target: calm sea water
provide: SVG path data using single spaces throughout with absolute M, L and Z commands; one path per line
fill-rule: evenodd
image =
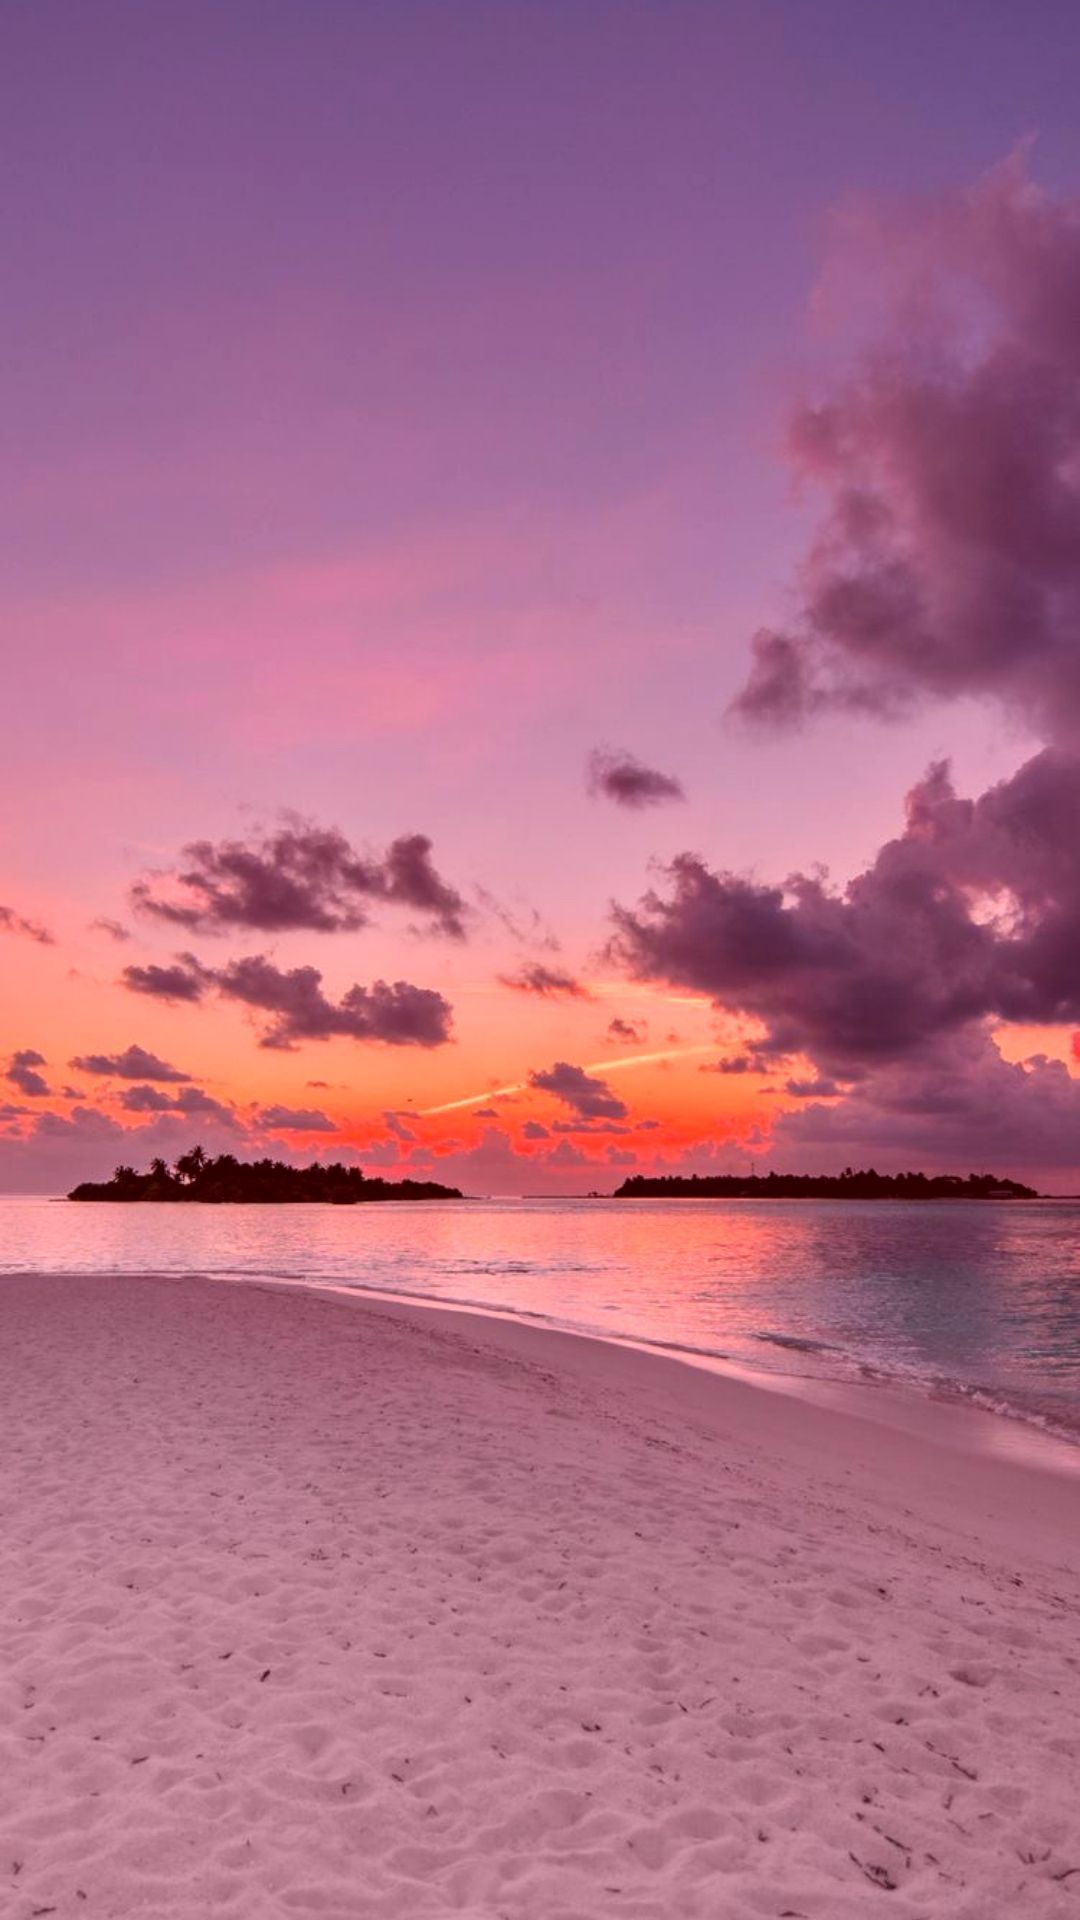
M 939 1394 L 969 1397 L 1080 1439 L 1080 1203 L 964 1203 L 472 1201 L 449 1204 L 290 1208 L 86 1205 L 36 1198 L 0 1199 L 0 1272 L 121 1272 L 268 1277 L 348 1286 L 505 1310 L 566 1327 L 707 1353 L 757 1370 L 843 1379 L 904 1379 Z

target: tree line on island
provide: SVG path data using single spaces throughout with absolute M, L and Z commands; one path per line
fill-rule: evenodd
M 409 1179 L 392 1181 L 365 1176 L 359 1168 L 337 1163 L 316 1163 L 300 1168 L 267 1158 L 246 1164 L 229 1153 L 210 1158 L 198 1144 L 179 1157 L 171 1167 L 163 1158 L 152 1160 L 149 1171 L 141 1174 L 129 1165 L 118 1165 L 110 1181 L 81 1183 L 67 1197 L 73 1201 L 170 1202 L 276 1204 L 311 1203 L 352 1204 L 364 1202 L 462 1199 L 460 1189 Z
M 879 1174 L 875 1169 L 855 1170 L 849 1167 L 836 1176 L 788 1174 L 772 1172 L 762 1176 L 719 1175 L 650 1177 L 638 1175 L 627 1178 L 612 1196 L 618 1198 L 809 1198 L 868 1199 L 1038 1199 L 1037 1191 L 1014 1180 L 987 1174 L 929 1176 L 921 1172 L 907 1172 L 894 1175 Z

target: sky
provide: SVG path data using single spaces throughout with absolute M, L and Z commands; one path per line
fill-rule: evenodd
M 630 1172 L 986 1168 L 1074 1192 L 1080 1182 L 1080 142 L 1074 109 L 1080 16 L 1071 5 L 688 4 L 264 0 L 163 7 L 34 0 L 0 19 L 5 408 L 0 616 L 5 718 L 0 829 L 0 1191 L 49 1192 L 187 1148 L 343 1160 L 495 1194 L 607 1192 Z

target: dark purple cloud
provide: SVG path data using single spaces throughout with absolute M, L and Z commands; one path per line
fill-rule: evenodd
M 682 855 L 669 867 L 667 891 L 651 891 L 634 911 L 616 907 L 613 953 L 635 977 L 688 986 L 763 1023 L 767 1051 L 808 1055 L 827 1076 L 854 1080 L 874 1066 L 918 1051 L 926 1041 L 987 1019 L 1053 1025 L 1080 1017 L 1080 757 L 1048 748 L 974 802 L 957 797 L 944 765 L 935 766 L 908 797 L 906 832 L 882 848 L 871 867 L 840 891 L 831 891 L 821 878 L 795 875 L 781 887 L 711 870 L 695 855 Z
M 338 1129 L 334 1121 L 318 1109 L 306 1108 L 295 1108 L 279 1105 L 273 1105 L 260 1109 L 256 1116 L 257 1123 L 269 1131 L 293 1131 L 335 1133 Z
M 149 1114 L 175 1114 L 190 1117 L 213 1117 L 227 1126 L 239 1128 L 240 1124 L 234 1109 L 195 1086 L 187 1086 L 170 1093 L 163 1093 L 157 1088 L 147 1085 L 137 1085 L 127 1089 L 120 1095 L 119 1104 L 127 1112 Z
M 41 1097 L 49 1095 L 51 1090 L 46 1080 L 36 1069 L 46 1064 L 45 1057 L 35 1049 L 26 1048 L 15 1051 L 12 1055 L 5 1073 L 5 1078 L 27 1097 Z
M 518 992 L 549 999 L 592 999 L 591 995 L 582 983 L 566 970 L 548 966 L 540 961 L 524 964 L 514 975 L 499 974 L 499 983 Z
M 304 930 L 327 932 L 356 930 L 368 924 L 372 908 L 387 903 L 422 913 L 432 929 L 457 939 L 464 938 L 467 911 L 460 894 L 441 879 L 431 863 L 431 841 L 419 834 L 398 837 L 381 857 L 358 854 L 341 832 L 291 817 L 277 831 L 258 834 L 249 840 L 195 841 L 183 847 L 183 864 L 174 874 L 154 874 L 134 884 L 131 895 L 135 908 L 181 927 L 212 933 L 242 929 L 265 932 Z
M 568 1106 L 581 1119 L 624 1119 L 629 1109 L 612 1091 L 604 1080 L 590 1075 L 582 1067 L 565 1062 L 556 1062 L 550 1069 L 529 1073 L 529 1085 L 535 1089 L 548 1092 Z
M 323 993 L 321 973 L 310 965 L 283 971 L 262 955 L 231 961 L 211 975 L 219 993 L 272 1017 L 259 1043 L 265 1048 L 290 1049 L 305 1040 L 321 1040 L 342 1036 L 394 1046 L 434 1047 L 448 1043 L 453 1010 L 441 994 L 400 981 L 392 984 L 379 980 L 369 988 L 353 984 L 336 1004 Z
M 641 1043 L 646 1038 L 647 1027 L 645 1022 L 631 1022 L 617 1016 L 608 1024 L 607 1037 L 614 1041 L 623 1041 L 629 1043 Z
M 677 779 L 645 765 L 629 753 L 605 748 L 595 750 L 590 754 L 587 765 L 587 786 L 591 794 L 608 798 L 623 807 L 638 810 L 667 802 L 685 800 L 685 790 Z
M 531 1141 L 544 1140 L 550 1138 L 550 1130 L 537 1121 L 527 1120 L 522 1127 L 522 1137 Z
M 7 905 L 0 905 L 0 933 L 9 933 L 25 937 L 44 945 L 56 945 L 55 936 L 45 927 L 20 915 Z
M 128 1080 L 164 1083 L 190 1082 L 191 1076 L 166 1062 L 136 1044 L 131 1044 L 121 1053 L 113 1055 L 89 1054 L 73 1058 L 69 1064 L 77 1070 L 101 1077 L 114 1077 Z
M 793 1097 L 799 1099 L 822 1099 L 837 1096 L 843 1091 L 840 1085 L 824 1076 L 816 1076 L 811 1078 L 789 1078 L 785 1083 L 785 1091 Z
M 790 443 L 796 471 L 824 497 L 824 516 L 800 573 L 798 618 L 789 632 L 765 631 L 754 642 L 754 669 L 735 707 L 752 720 L 788 724 L 825 707 L 893 713 L 923 697 L 994 696 L 1053 740 L 1075 739 L 1080 725 L 1080 202 L 1052 201 L 1030 185 L 1021 154 L 974 189 L 903 214 L 868 212 L 848 227 L 848 254 L 874 307 L 869 346 L 853 371 L 821 399 L 801 405 L 791 424 Z
M 170 1094 L 149 1085 L 139 1084 L 124 1090 L 119 1098 L 119 1105 L 126 1111 L 134 1113 L 163 1113 L 172 1110 L 174 1102 Z
M 273 1016 L 260 1044 L 272 1048 L 290 1048 L 303 1039 L 326 1039 L 339 1035 L 393 1045 L 439 1046 L 449 1039 L 452 1010 L 441 994 L 399 981 L 391 987 L 381 980 L 369 988 L 353 985 L 336 1005 L 323 992 L 321 971 L 309 966 L 284 970 L 261 954 L 234 960 L 219 968 L 207 968 L 191 953 L 178 954 L 172 966 L 125 967 L 121 979 L 128 989 L 170 1002 L 199 1002 L 211 991 Z
M 211 976 L 191 954 L 177 955 L 174 964 L 165 966 L 154 964 L 143 966 L 130 965 L 124 968 L 121 977 L 122 982 L 129 990 L 170 1003 L 197 1003 L 203 998 L 211 982 Z

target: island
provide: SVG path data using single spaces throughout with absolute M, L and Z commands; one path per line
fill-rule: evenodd
M 631 1176 L 614 1192 L 613 1198 L 729 1198 L 782 1199 L 823 1198 L 847 1200 L 899 1199 L 904 1200 L 962 1199 L 967 1200 L 1020 1200 L 1040 1198 L 1037 1191 L 1016 1181 L 988 1174 L 929 1176 L 919 1171 L 891 1175 L 881 1174 L 872 1168 L 858 1171 L 848 1168 L 838 1175 L 809 1175 L 771 1172 L 765 1175 Z
M 297 1167 L 267 1158 L 246 1164 L 229 1153 L 210 1158 L 199 1145 L 179 1157 L 171 1168 L 163 1159 L 155 1159 L 145 1174 L 120 1164 L 107 1182 L 83 1182 L 67 1195 L 70 1200 L 85 1202 L 159 1202 L 268 1204 L 394 1202 L 463 1199 L 460 1189 L 409 1179 L 394 1181 L 368 1177 L 359 1169 L 338 1162 Z

